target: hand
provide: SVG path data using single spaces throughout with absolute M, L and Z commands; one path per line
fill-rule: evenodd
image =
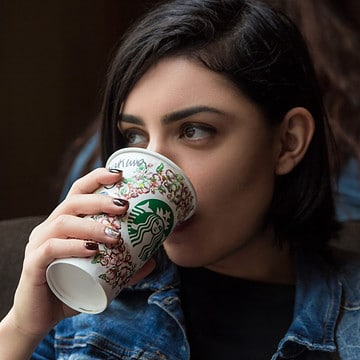
M 45 274 L 47 266 L 55 259 L 69 257 L 91 257 L 98 251 L 85 246 L 88 242 L 93 243 L 115 244 L 118 240 L 107 235 L 105 231 L 105 225 L 83 216 L 102 212 L 120 216 L 127 212 L 128 205 L 115 200 L 112 197 L 93 193 L 99 186 L 112 184 L 121 180 L 121 173 L 113 173 L 101 167 L 75 182 L 66 198 L 51 214 L 46 220 L 32 231 L 26 248 L 22 274 L 15 296 L 13 307 L 8 316 L 15 328 L 31 337 L 41 337 L 45 334 L 58 322 L 64 318 L 77 313 L 66 306 L 55 297 L 48 287 Z

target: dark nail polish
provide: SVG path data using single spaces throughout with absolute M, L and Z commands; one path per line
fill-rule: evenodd
M 108 169 L 109 172 L 118 174 L 122 174 L 122 170 L 120 169 L 115 168 L 112 168 Z
M 86 241 L 84 245 L 87 250 L 98 250 L 98 244 L 94 242 L 88 241 Z
M 127 200 L 118 198 L 114 198 L 113 201 L 113 202 L 115 205 L 125 207 L 129 205 L 129 202 Z

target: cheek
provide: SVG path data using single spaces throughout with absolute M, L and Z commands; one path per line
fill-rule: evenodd
M 202 214 L 207 213 L 207 216 L 218 216 L 222 214 L 229 216 L 230 212 L 236 217 L 240 216 L 245 217 L 256 216 L 265 213 L 270 204 L 272 198 L 275 175 L 270 161 L 261 161 L 241 163 L 238 159 L 233 161 L 213 163 L 210 161 L 199 166 L 190 168 L 188 170 L 189 177 L 193 184 L 197 193 L 198 199 L 198 208 L 197 213 Z

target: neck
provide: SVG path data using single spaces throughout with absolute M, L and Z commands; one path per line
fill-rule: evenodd
M 293 255 L 290 250 L 288 244 L 280 246 L 276 244 L 271 236 L 265 236 L 255 241 L 251 241 L 246 244 L 241 246 L 231 257 L 227 257 L 223 262 L 222 260 L 204 267 L 208 269 L 222 274 L 245 279 L 268 283 L 291 284 L 295 283 L 295 272 Z

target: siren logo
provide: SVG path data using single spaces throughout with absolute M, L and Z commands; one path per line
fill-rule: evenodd
M 134 247 L 141 246 L 141 248 L 138 255 L 141 260 L 146 261 L 153 251 L 157 249 L 165 238 L 169 235 L 174 223 L 174 217 L 171 208 L 163 201 L 155 199 L 149 199 L 140 202 L 133 208 L 128 218 L 128 231 L 131 243 Z

